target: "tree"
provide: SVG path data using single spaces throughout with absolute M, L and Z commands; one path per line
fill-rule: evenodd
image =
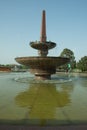
M 87 71 L 87 56 L 85 56 L 81 58 L 77 64 L 77 68 L 81 70 L 83 73 L 83 71 Z
M 76 67 L 76 63 L 75 59 L 74 52 L 69 49 L 65 48 L 61 53 L 60 55 L 61 57 L 65 57 L 70 58 L 70 62 L 67 66 L 67 64 L 65 65 L 63 65 L 64 70 L 65 69 L 68 69 L 68 65 L 72 68 L 71 69 L 77 68 Z

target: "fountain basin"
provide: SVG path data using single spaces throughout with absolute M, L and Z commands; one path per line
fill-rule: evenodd
M 36 56 L 38 57 L 18 57 L 14 59 L 19 63 L 23 65 L 29 66 L 30 70 L 30 72 L 35 74 L 36 79 L 51 79 L 51 74 L 55 74 L 56 72 L 56 67 L 60 66 L 69 62 L 69 58 L 59 57 L 42 57 Z

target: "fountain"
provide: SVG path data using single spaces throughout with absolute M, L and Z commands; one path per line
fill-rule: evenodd
M 40 41 L 32 42 L 30 42 L 30 46 L 33 48 L 38 50 L 38 56 L 26 57 L 18 57 L 14 59 L 19 63 L 23 65 L 29 66 L 31 74 L 32 73 L 34 73 L 35 77 L 35 79 L 42 80 L 51 79 L 51 74 L 55 74 L 56 73 L 56 69 L 57 67 L 67 63 L 69 62 L 69 58 L 61 57 L 55 57 L 47 56 L 48 52 L 48 50 L 54 48 L 56 45 L 56 43 L 49 41 L 47 41 L 46 32 L 46 25 L 45 10 L 43 10 L 42 14 L 42 18 L 41 33 Z

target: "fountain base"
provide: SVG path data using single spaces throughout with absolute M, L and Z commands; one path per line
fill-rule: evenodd
M 35 79 L 38 80 L 51 80 L 51 74 L 35 74 Z

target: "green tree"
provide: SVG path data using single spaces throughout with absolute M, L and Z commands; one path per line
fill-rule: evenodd
M 77 68 L 81 70 L 83 73 L 83 71 L 87 71 L 87 56 L 85 56 L 81 58 L 77 64 Z
M 74 54 L 74 52 L 69 49 L 65 48 L 61 53 L 60 56 L 62 57 L 66 57 L 70 59 L 70 63 L 62 66 L 64 69 L 69 69 L 69 65 L 71 68 L 72 69 L 76 68 L 76 62 Z

